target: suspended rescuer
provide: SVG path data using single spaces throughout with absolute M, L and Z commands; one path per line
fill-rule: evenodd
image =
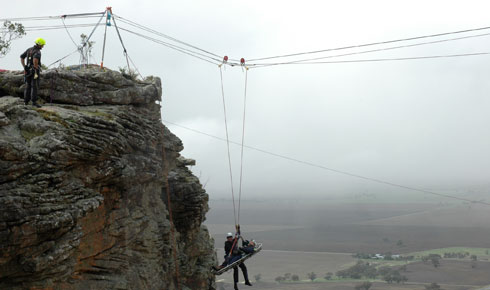
M 24 93 L 24 100 L 26 106 L 29 102 L 32 98 L 32 104 L 37 107 L 41 107 L 37 102 L 37 93 L 39 86 L 40 75 L 41 67 L 41 51 L 46 43 L 43 38 L 36 38 L 34 46 L 28 49 L 20 56 L 22 65 L 24 69 L 24 77 L 26 85 Z
M 227 239 L 224 245 L 225 255 L 225 260 L 222 265 L 214 269 L 217 270 L 240 259 L 242 256 L 241 252 L 238 246 L 238 241 L 239 237 L 233 238 L 233 233 L 227 233 Z M 236 290 L 238 289 L 238 285 L 239 277 L 238 267 L 240 267 L 242 271 L 245 281 L 245 285 L 252 286 L 249 280 L 247 268 L 244 263 L 241 263 L 233 268 L 234 288 Z

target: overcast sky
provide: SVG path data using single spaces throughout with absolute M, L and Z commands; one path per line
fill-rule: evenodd
M 444 192 L 449 190 L 465 193 L 471 190 L 488 190 L 490 186 L 490 138 L 489 129 L 490 56 L 385 62 L 278 66 L 248 70 L 246 145 L 332 168 L 397 183 Z M 219 55 L 247 59 L 360 44 L 489 26 L 488 15 L 490 4 L 486 1 L 219 1 L 99 1 L 3 1 L 0 18 L 40 16 L 102 11 L 112 5 L 114 13 Z M 122 36 L 129 54 L 143 75 L 155 75 L 163 78 L 163 119 L 221 137 L 225 137 L 219 70 L 216 66 L 124 32 Z M 243 199 L 297 195 L 317 197 L 355 194 L 361 192 L 411 194 L 397 189 L 341 175 L 250 150 L 244 150 Z M 182 139 L 185 147 L 183 155 L 198 160 L 193 170 L 200 177 L 212 199 L 230 197 L 230 189 L 226 143 L 170 125 L 170 129 Z M 490 36 L 346 57 L 338 60 L 402 57 L 490 52 Z M 49 64 L 73 51 L 75 47 L 64 30 L 30 32 L 23 39 L 15 41 L 10 54 L 0 60 L 0 69 L 20 69 L 19 56 L 37 37 L 45 37 L 47 44 L 43 51 L 43 63 Z M 223 72 L 228 114 L 230 139 L 240 142 L 241 135 L 245 72 L 239 67 L 227 67 Z M 109 27 L 105 66 L 115 69 L 126 65 L 114 28 Z M 236 191 L 238 186 L 240 148 L 232 144 L 231 152 Z M 94 62 L 100 62 L 103 31 L 102 27 L 95 32 Z M 62 24 L 60 20 L 40 22 L 24 22 L 24 26 Z M 90 33 L 91 28 L 69 30 L 73 36 Z M 65 60 L 65 64 L 78 64 L 78 55 Z M 66 25 L 88 21 L 67 19 Z M 480 34 L 490 31 L 485 30 L 464 35 Z M 119 22 L 120 27 L 133 28 Z

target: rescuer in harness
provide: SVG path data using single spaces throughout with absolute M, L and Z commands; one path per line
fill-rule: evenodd
M 22 54 L 20 56 L 22 65 L 24 69 L 24 78 L 26 85 L 24 93 L 24 100 L 26 106 L 29 102 L 32 98 L 32 104 L 37 107 L 41 107 L 37 102 L 37 93 L 39 86 L 39 81 L 41 65 L 41 51 L 46 43 L 43 38 L 36 38 L 34 46 L 28 49 Z M 27 57 L 27 65 L 25 60 Z
M 232 233 L 227 233 L 227 240 L 224 245 L 225 255 L 225 260 L 222 265 L 213 269 L 218 270 L 242 258 L 241 250 L 244 250 L 244 248 L 238 248 L 238 242 L 239 236 L 234 238 Z M 247 268 L 243 262 L 238 265 L 241 269 L 245 280 L 245 285 L 252 286 L 249 280 Z M 234 285 L 234 289 L 237 290 L 238 288 L 239 275 L 237 266 L 236 265 L 233 269 Z M 250 245 L 248 244 L 244 245 L 247 249 Z M 244 251 L 248 253 L 248 249 Z

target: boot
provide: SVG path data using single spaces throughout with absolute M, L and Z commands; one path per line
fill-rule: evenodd
M 239 289 L 237 285 L 237 283 L 235 283 L 234 286 L 234 290 L 238 290 Z
M 253 286 L 252 285 L 249 280 L 246 280 L 245 283 L 245 285 L 249 286 Z
M 43 107 L 37 103 L 33 103 L 33 107 L 34 106 L 38 108 Z

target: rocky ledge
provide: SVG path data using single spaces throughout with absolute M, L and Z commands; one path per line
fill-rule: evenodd
M 0 289 L 214 289 L 214 277 L 209 271 L 216 259 L 211 238 L 203 223 L 208 207 L 208 196 L 197 179 L 187 167 L 191 162 L 181 156 L 182 142 L 162 124 L 160 114 L 161 86 L 159 77 L 137 82 L 111 70 L 88 69 L 79 71 L 67 70 L 50 70 L 43 74 L 39 93 L 45 104 L 40 108 L 24 105 L 21 97 L 23 90 L 23 75 L 19 72 L 0 72 Z M 170 220 L 168 199 L 171 203 L 174 223 Z

